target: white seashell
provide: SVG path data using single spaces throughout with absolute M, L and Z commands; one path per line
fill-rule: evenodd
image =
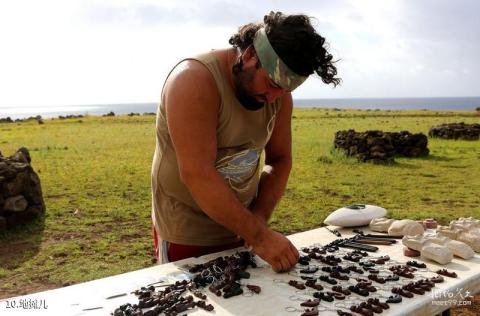
M 383 208 L 377 206 L 371 205 L 363 205 L 359 204 L 341 208 L 331 213 L 324 221 L 325 224 L 343 227 L 350 227 L 368 225 L 372 219 L 382 217 L 386 215 L 387 211 Z

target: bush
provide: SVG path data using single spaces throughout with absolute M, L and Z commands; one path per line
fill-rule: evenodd
M 317 158 L 317 162 L 320 162 L 326 164 L 331 164 L 333 163 L 332 159 L 331 159 L 328 157 L 324 155 L 321 156 Z

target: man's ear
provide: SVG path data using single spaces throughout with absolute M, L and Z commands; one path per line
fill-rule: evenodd
M 256 65 L 258 62 L 258 58 L 255 49 L 253 45 L 250 45 L 244 52 L 242 55 L 243 64 L 248 65 L 246 66 L 252 65 Z

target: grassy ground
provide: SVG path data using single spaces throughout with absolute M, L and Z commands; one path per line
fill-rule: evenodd
M 0 236 L 0 298 L 2 298 L 54 288 L 147 267 L 153 264 L 153 244 L 150 225 L 150 168 L 154 145 L 154 116 L 93 117 L 64 120 L 47 120 L 41 126 L 35 122 L 0 124 L 0 149 L 4 155 L 12 155 L 21 145 L 30 149 L 33 166 L 41 178 L 47 209 L 45 219 Z M 444 222 L 462 216 L 480 216 L 480 164 L 480 141 L 464 141 L 429 140 L 430 157 L 420 159 L 397 159 L 393 165 L 378 165 L 359 163 L 333 150 L 334 133 L 341 129 L 399 131 L 404 130 L 427 133 L 430 127 L 441 123 L 454 122 L 479 123 L 480 117 L 472 112 L 455 113 L 422 111 L 347 111 L 316 109 L 295 109 L 293 121 L 294 151 L 294 166 L 286 194 L 270 222 L 280 232 L 289 233 L 307 230 L 320 226 L 324 218 L 333 210 L 352 203 L 369 203 L 383 206 L 389 210 L 389 216 L 397 218 L 417 218 L 434 217 Z

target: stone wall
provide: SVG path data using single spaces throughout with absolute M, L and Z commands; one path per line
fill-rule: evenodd
M 463 122 L 459 123 L 455 123 L 443 124 L 436 126 L 432 127 L 429 131 L 428 136 L 433 137 L 447 139 L 451 139 L 476 140 L 480 140 L 480 124 L 466 124 Z
M 395 149 L 395 155 L 399 156 L 408 157 L 418 157 L 427 156 L 429 153 L 428 144 L 428 140 L 427 136 L 421 133 L 413 134 L 407 131 L 400 132 L 393 132 L 389 133 L 392 138 L 392 143 Z
M 416 157 L 425 156 L 429 154 L 428 145 L 428 138 L 423 134 L 413 134 L 406 131 L 398 132 L 389 132 L 375 131 L 357 132 L 354 130 L 347 130 L 343 131 L 339 131 L 335 134 L 334 147 L 345 150 L 347 156 L 351 156 L 355 157 L 361 161 L 371 161 L 375 163 L 393 162 L 395 156 Z
M 45 211 L 45 206 L 42 194 L 40 180 L 38 176 L 30 165 L 31 161 L 30 154 L 26 148 L 20 148 L 15 154 L 9 157 L 3 157 L 0 152 L 0 231 L 26 222 L 36 217 L 43 215 Z

